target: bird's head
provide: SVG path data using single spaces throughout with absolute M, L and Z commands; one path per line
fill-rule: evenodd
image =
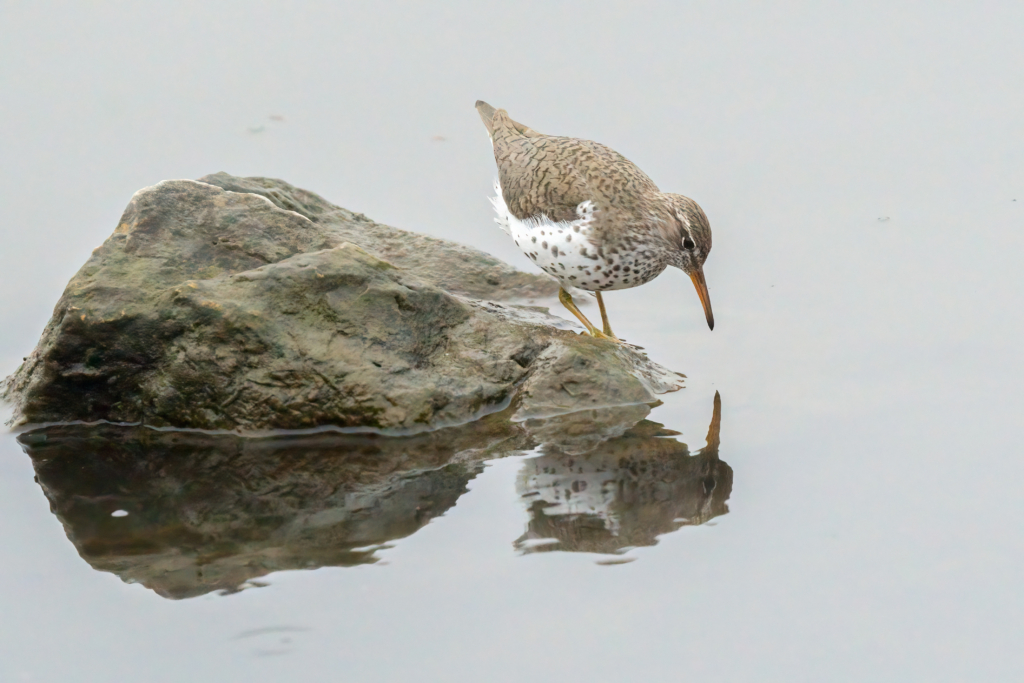
M 703 265 L 711 249 L 712 243 L 712 235 L 707 217 L 697 203 L 687 197 L 677 194 L 665 194 L 665 205 L 668 210 L 669 218 L 666 222 L 667 229 L 664 233 L 669 242 L 670 264 L 682 270 L 691 278 L 703 306 L 709 328 L 714 329 L 714 320 L 707 287 L 703 271 Z

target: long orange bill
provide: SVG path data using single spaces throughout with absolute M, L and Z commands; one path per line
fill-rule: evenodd
M 699 269 L 689 275 L 693 282 L 698 294 L 705 312 L 707 322 L 710 329 L 714 330 L 714 320 L 708 291 L 703 271 L 702 269 Z

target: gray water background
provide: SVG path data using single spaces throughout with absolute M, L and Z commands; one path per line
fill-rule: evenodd
M 628 553 L 636 562 L 606 567 L 579 553 L 515 554 L 527 515 L 513 488 L 522 457 L 495 461 L 453 509 L 381 555 L 382 565 L 272 574 L 266 588 L 175 602 L 91 568 L 78 557 L 33 479 L 31 463 L 9 435 L 0 444 L 0 681 L 540 680 L 903 681 L 1019 680 L 1023 674 L 1024 560 L 1022 305 L 1024 301 L 1024 5 L 1009 2 L 713 3 L 264 3 L 179 1 L 174 3 L 3 3 L 0 7 L 0 321 L 0 372 L 8 374 L 34 345 L 68 279 L 112 230 L 132 193 L 165 178 L 195 178 L 214 171 L 280 177 L 379 221 L 475 245 L 527 270 L 532 266 L 493 224 L 487 197 L 496 171 L 473 102 L 482 97 L 540 131 L 596 139 L 627 155 L 663 188 L 696 198 L 711 219 L 715 245 L 705 268 L 717 324 L 709 333 L 690 283 L 679 271 L 607 298 L 614 329 L 690 380 L 651 415 L 697 449 L 705 432 L 715 389 L 723 400 L 721 457 L 735 470 L 729 514 Z

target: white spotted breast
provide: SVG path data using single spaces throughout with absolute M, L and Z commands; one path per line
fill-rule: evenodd
M 593 242 L 593 221 L 595 209 L 592 201 L 581 202 L 576 209 L 578 219 L 571 221 L 553 221 L 544 215 L 520 220 L 510 212 L 502 196 L 500 185 L 495 182 L 496 195 L 491 200 L 497 214 L 496 223 L 515 240 L 518 247 L 536 264 L 566 287 L 574 287 L 589 291 L 603 291 L 629 288 L 641 285 L 653 279 L 667 266 L 651 254 L 644 253 L 632 254 L 601 252 Z

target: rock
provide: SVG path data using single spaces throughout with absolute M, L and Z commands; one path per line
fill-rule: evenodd
M 522 419 L 611 406 L 651 403 L 657 394 L 682 387 L 682 376 L 661 368 L 634 349 L 578 335 L 543 309 L 514 302 L 553 294 L 558 286 L 549 278 L 520 272 L 490 256 L 465 246 L 381 225 L 276 179 L 234 177 L 221 173 L 200 179 L 165 181 L 135 193 L 115 231 L 70 281 L 36 349 L 5 383 L 3 397 L 14 404 L 14 425 L 84 421 L 251 432 L 330 426 L 345 430 L 407 434 L 466 422 L 514 403 Z
M 626 406 L 516 422 L 511 419 L 512 407 L 465 425 L 404 437 L 329 432 L 263 438 L 109 425 L 61 425 L 23 433 L 18 439 L 32 459 L 38 483 L 81 557 L 97 570 L 114 573 L 127 582 L 141 584 L 168 598 L 177 599 L 262 585 L 253 580 L 275 571 L 376 563 L 378 550 L 414 532 L 455 505 L 486 460 L 537 449 L 542 456 L 524 459 L 517 485 L 528 521 L 528 533 L 510 542 L 522 552 L 550 551 L 619 552 L 631 546 L 655 544 L 659 535 L 727 513 L 733 470 L 717 456 L 720 403 L 717 399 L 707 447 L 694 455 L 659 424 L 644 419 L 648 406 Z

